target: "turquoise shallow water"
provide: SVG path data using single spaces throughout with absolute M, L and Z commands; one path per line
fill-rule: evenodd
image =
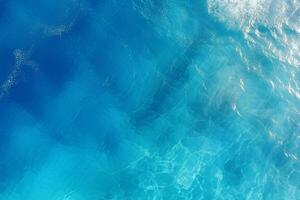
M 242 200 L 298 200 L 300 195 L 300 2 L 296 0 L 189 0 L 185 1 L 165 0 L 130 0 L 126 1 L 104 0 L 0 0 L 0 200 L 131 200 L 147 199 L 152 200 Z

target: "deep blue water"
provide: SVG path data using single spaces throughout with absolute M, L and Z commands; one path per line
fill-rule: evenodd
M 0 0 L 0 200 L 104 200 L 108 199 L 127 200 L 201 200 L 295 200 L 300 199 L 300 4 L 297 0 L 130 0 L 125 1 L 107 0 Z

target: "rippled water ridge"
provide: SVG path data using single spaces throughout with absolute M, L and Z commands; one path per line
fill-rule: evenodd
M 0 200 L 143 200 L 223 200 L 296 200 L 300 198 L 300 5 L 299 0 L 140 0 L 117 1 L 113 0 L 0 0 Z

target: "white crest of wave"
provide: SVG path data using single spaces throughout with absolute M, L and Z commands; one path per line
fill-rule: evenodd
M 242 31 L 246 40 L 256 48 L 261 49 L 266 55 L 277 59 L 296 68 L 300 68 L 300 0 L 208 0 L 208 12 L 215 17 L 221 22 L 225 23 L 228 28 Z
M 253 19 L 257 18 L 256 17 L 263 9 L 262 5 L 264 4 L 265 0 L 250 0 L 252 1 L 245 0 L 208 0 L 208 12 L 216 17 L 221 21 L 226 22 L 229 27 L 234 28 L 240 28 Z

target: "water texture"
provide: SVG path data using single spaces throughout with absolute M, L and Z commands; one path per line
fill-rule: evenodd
M 0 200 L 137 200 L 141 199 L 158 200 L 296 200 L 300 197 L 300 0 L 135 0 L 120 1 L 112 0 L 0 0 Z

